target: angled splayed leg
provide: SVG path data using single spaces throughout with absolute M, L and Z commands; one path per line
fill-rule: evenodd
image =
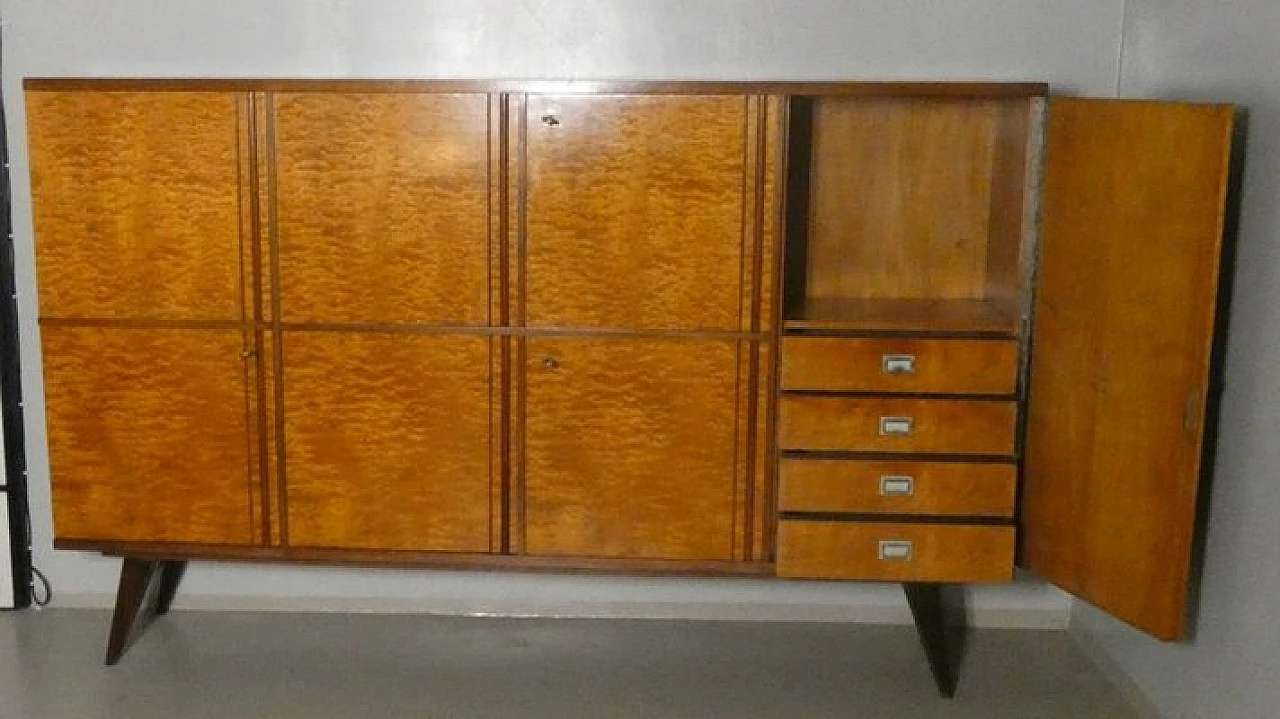
M 145 628 L 154 617 L 168 612 L 186 567 L 186 562 L 136 559 L 125 557 L 123 561 L 106 656 L 106 665 L 116 665 L 131 643 Z
M 963 587 L 946 585 L 938 583 L 904 583 L 903 588 L 913 615 L 919 636 L 940 694 L 948 699 L 954 696 L 967 633 Z

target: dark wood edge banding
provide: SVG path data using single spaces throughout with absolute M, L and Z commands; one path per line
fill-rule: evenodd
M 265 545 L 271 544 L 272 513 L 270 465 L 267 432 L 269 418 L 267 409 L 265 344 L 263 334 L 263 279 L 261 210 L 260 205 L 261 192 L 258 159 L 260 155 L 258 140 L 260 129 L 258 125 L 258 111 L 261 98 L 255 93 L 248 93 L 247 106 L 248 169 L 253 301 L 253 332 L 259 471 L 259 489 L 262 509 L 260 542 Z M 277 335 L 274 342 L 280 342 Z
M 954 339 L 1004 341 L 1019 341 L 1018 330 L 1002 331 L 942 330 L 887 329 L 881 330 L 847 330 L 790 326 L 784 326 L 783 331 L 784 336 L 793 337 L 820 337 L 862 339 Z
M 829 459 L 863 461 L 899 461 L 983 464 L 1005 464 L 1016 465 L 1018 458 L 1010 455 L 993 455 L 930 453 L 900 453 L 823 450 L 779 449 L 780 459 L 791 460 L 818 460 Z
M 594 574 L 640 573 L 719 576 L 772 576 L 775 570 L 772 563 L 704 560 L 674 560 L 582 557 L 522 556 L 470 553 L 337 549 L 302 547 L 256 547 L 232 545 L 218 545 L 116 542 L 84 539 L 57 539 L 54 547 L 59 550 L 96 551 L 108 556 L 150 559 L 267 562 L 401 568 L 430 568 L 519 571 L 549 571 Z
M 1048 96 L 1049 86 L 1044 82 L 934 81 L 889 81 L 885 82 L 768 80 L 758 81 L 642 80 L 601 80 L 396 79 L 204 78 L 69 78 L 25 78 L 23 85 L 25 91 L 63 91 L 86 90 L 102 91 L 279 92 L 387 92 L 590 94 L 761 94 L 918 97 L 923 98 L 1011 98 Z
M 779 514 L 781 521 L 843 522 L 850 523 L 938 525 L 972 525 L 1006 527 L 1014 528 L 1016 521 L 1009 515 L 970 515 L 862 513 L 838 512 L 784 511 Z
M 267 90 L 264 97 L 265 151 L 267 170 L 267 207 L 271 294 L 270 323 L 273 333 L 274 403 L 276 469 L 279 539 L 281 545 L 288 546 L 288 528 L 285 419 L 284 384 L 284 336 L 282 332 L 282 290 L 280 237 L 278 211 L 278 178 L 276 137 L 275 104 L 272 90 Z
M 975 394 L 953 393 L 902 392 L 884 391 L 838 390 L 798 389 L 784 387 L 780 391 L 780 395 L 794 397 L 831 398 L 868 398 L 909 400 L 914 399 L 997 402 L 1017 402 L 1020 397 L 1016 394 Z

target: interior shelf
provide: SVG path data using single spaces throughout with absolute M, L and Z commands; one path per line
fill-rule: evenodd
M 784 320 L 783 327 L 787 330 L 874 331 L 984 333 L 1017 334 L 1019 322 L 1017 314 L 990 300 L 978 299 L 883 299 L 809 298 Z

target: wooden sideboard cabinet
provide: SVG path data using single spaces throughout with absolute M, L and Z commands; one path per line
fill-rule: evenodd
M 955 688 L 946 653 L 947 584 L 1010 581 L 1016 563 L 1164 640 L 1182 635 L 1206 432 L 1233 110 L 1222 106 L 1050 97 L 1044 84 L 97 80 L 28 80 L 26 87 L 56 545 L 125 558 L 107 661 L 116 662 L 153 582 L 157 612 L 165 613 L 188 559 L 619 572 L 722 574 L 903 582 L 942 690 Z

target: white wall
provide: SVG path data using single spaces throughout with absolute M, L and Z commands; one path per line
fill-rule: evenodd
M 1073 615 L 1073 628 L 1087 633 L 1166 717 L 1240 719 L 1276 716 L 1280 709 L 1280 477 L 1280 163 L 1280 4 L 1272 0 L 1130 0 L 1122 89 L 1124 94 L 1232 102 L 1249 109 L 1242 213 L 1218 453 L 1212 489 L 1204 573 L 1195 638 L 1189 643 L 1168 645 L 1155 642 L 1088 607 L 1080 606 Z
M 10 136 L 31 493 L 36 564 L 45 569 L 62 597 L 112 592 L 117 564 L 90 555 L 51 551 L 51 527 L 21 83 L 25 76 L 677 78 L 1046 79 L 1064 90 L 1111 95 L 1117 78 L 1123 0 L 573 0 L 553 1 L 365 0 L 3 0 L 4 90 L 13 126 Z M 736 581 L 693 581 L 201 566 L 190 573 L 179 602 L 209 604 L 216 595 L 268 595 L 312 605 L 565 613 L 594 612 L 689 615 L 905 618 L 895 587 Z M 1067 603 L 1061 594 L 1035 584 L 979 591 L 976 603 L 999 621 L 1065 622 Z M 861 611 L 867 605 L 897 609 Z

